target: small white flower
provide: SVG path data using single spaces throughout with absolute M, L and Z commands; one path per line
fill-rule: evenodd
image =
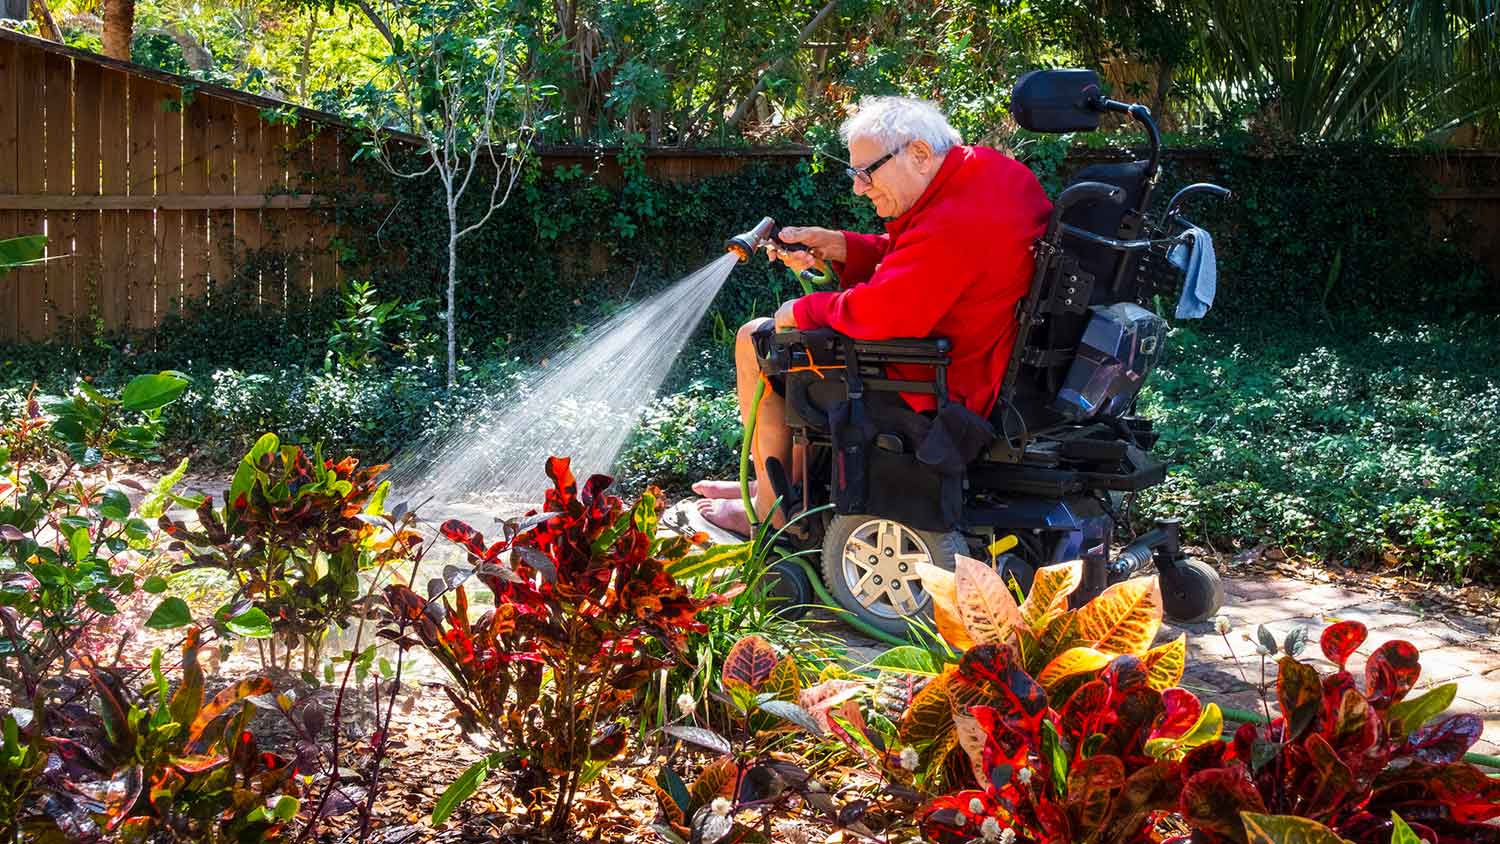
M 1014 844 L 1016 837 L 1015 829 L 1007 828 L 1001 832 L 999 840 L 1000 844 Z
M 1022 785 L 1026 785 L 1030 783 L 1034 772 L 1029 768 L 1020 768 L 1016 774 L 1018 782 Z
M 1261 656 L 1265 656 L 1270 654 L 1270 652 L 1264 645 L 1258 644 L 1256 646 L 1256 653 Z
M 1214 631 L 1221 636 L 1226 635 L 1230 632 L 1231 628 L 1230 620 L 1226 617 L 1222 616 L 1216 616 L 1213 621 Z
M 721 817 L 725 817 L 729 815 L 732 808 L 731 802 L 727 798 L 719 797 L 714 799 L 711 805 L 711 809 L 713 813 Z
M 980 827 L 980 835 L 984 841 L 997 841 L 1001 835 L 1001 830 L 997 820 L 992 817 L 986 817 Z
M 919 763 L 919 754 L 914 748 L 906 747 L 901 750 L 899 762 L 901 769 L 908 771 L 914 771 Z
M 692 715 L 696 708 L 696 700 L 688 693 L 684 692 L 677 697 L 676 702 L 677 707 L 683 717 L 687 717 Z
M 826 788 L 821 781 L 815 780 L 808 780 L 807 787 L 808 791 L 814 793 L 821 793 L 826 791 Z
M 971 814 L 978 815 L 982 815 L 984 812 L 984 808 L 982 802 L 977 798 L 971 798 L 968 808 Z

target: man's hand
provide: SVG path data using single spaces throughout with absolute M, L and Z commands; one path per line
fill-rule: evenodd
M 843 262 L 847 254 L 844 236 L 841 232 L 820 227 L 785 227 L 779 231 L 778 236 L 787 243 L 798 243 L 810 247 L 805 251 L 787 251 L 770 244 L 766 246 L 768 257 L 772 260 L 780 260 L 795 272 L 801 272 L 815 266 L 826 273 L 826 261 Z
M 798 326 L 794 314 L 794 306 L 797 299 L 790 299 L 781 305 L 774 316 L 774 328 L 777 332 L 797 330 Z

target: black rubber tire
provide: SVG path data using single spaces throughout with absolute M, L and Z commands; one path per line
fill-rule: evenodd
M 1205 621 L 1218 613 L 1224 601 L 1224 589 L 1220 575 L 1211 565 L 1200 560 L 1189 558 L 1170 570 L 1159 572 L 1164 614 L 1169 621 L 1179 624 L 1189 624 Z
M 775 613 L 784 618 L 795 621 L 802 618 L 816 601 L 816 596 L 807 572 L 799 565 L 792 561 L 782 560 L 771 565 L 765 574 L 766 594 L 775 601 Z
M 996 570 L 1007 584 L 1013 576 L 1024 595 L 1029 594 L 1037 568 L 1017 554 L 1008 552 L 1000 555 L 995 561 L 996 565 Z
M 889 522 L 904 531 L 902 538 L 916 540 L 913 544 L 921 547 L 927 563 L 952 571 L 955 566 L 957 554 L 968 554 L 967 544 L 959 532 L 942 533 L 916 530 L 895 521 L 874 516 L 841 514 L 834 517 L 828 526 L 821 555 L 821 574 L 830 594 L 837 600 L 841 607 L 868 624 L 893 635 L 905 635 L 913 618 L 930 622 L 932 615 L 930 598 L 921 593 L 916 610 L 899 615 L 893 606 L 880 613 L 866 607 L 855 595 L 845 576 L 844 551 L 847 541 L 871 522 Z M 913 578 L 905 583 L 918 582 L 914 568 L 901 576 Z

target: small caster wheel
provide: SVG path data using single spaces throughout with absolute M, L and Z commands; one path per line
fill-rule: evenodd
M 780 560 L 769 567 L 765 575 L 767 595 L 773 603 L 777 615 L 792 621 L 801 620 L 816 599 L 808 574 L 801 566 L 794 562 L 786 560 Z
M 1219 573 L 1210 565 L 1200 560 L 1188 558 L 1168 569 L 1159 571 L 1164 614 L 1169 621 L 1181 624 L 1194 623 L 1204 621 L 1215 615 L 1222 606 L 1224 595 L 1223 585 Z

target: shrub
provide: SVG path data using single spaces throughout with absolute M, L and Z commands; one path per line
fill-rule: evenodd
M 1272 542 L 1292 552 L 1331 558 L 1332 562 L 1396 561 L 1430 576 L 1492 580 L 1500 576 L 1500 510 L 1493 479 L 1500 475 L 1500 423 L 1488 409 L 1500 401 L 1500 354 L 1481 339 L 1494 331 L 1494 319 L 1476 319 L 1468 323 L 1363 326 L 1349 333 L 1323 335 L 1294 329 L 1210 334 L 1179 326 L 1172 333 L 1173 354 L 1143 393 L 1142 411 L 1156 419 L 1163 436 L 1157 450 L 1176 465 L 1165 484 L 1144 493 L 1147 516 L 1179 516 L 1192 534 L 1216 544 Z
M 393 584 L 385 593 L 401 639 L 409 627 L 452 678 L 445 688 L 465 725 L 509 746 L 506 752 L 481 761 L 449 788 L 433 817 L 439 823 L 457 802 L 472 794 L 490 767 L 507 762 L 521 771 L 517 792 L 539 814 L 537 790 L 551 783 L 557 791 L 545 825 L 554 833 L 565 829 L 579 785 L 625 749 L 624 705 L 683 649 L 687 633 L 704 630 L 696 612 L 723 599 L 695 600 L 667 571 L 667 566 L 685 556 L 691 546 L 686 537 L 656 538 L 658 504 L 650 491 L 631 509 L 606 491 L 613 479 L 597 474 L 579 488 L 565 458 L 551 458 L 546 469 L 555 486 L 547 492 L 543 510 L 504 524 L 502 538 L 490 544 L 470 526 L 452 519 L 443 525 L 443 535 L 466 549 L 471 569 L 456 568 L 432 584 L 425 599 L 409 588 Z M 495 607 L 472 620 L 464 581 L 473 575 L 493 593 Z M 666 649 L 665 657 L 651 654 L 653 644 Z
M 1288 652 L 1279 659 L 1275 692 L 1281 715 L 1266 725 L 1245 724 L 1236 732 L 1232 744 L 1219 747 L 1221 762 L 1183 779 L 1180 811 L 1206 842 L 1244 842 L 1250 832 L 1257 840 L 1275 842 L 1342 839 L 1360 844 L 1384 844 L 1391 840 L 1397 814 L 1425 841 L 1500 842 L 1500 829 L 1485 822 L 1500 816 L 1500 783 L 1460 759 L 1483 732 L 1483 723 L 1475 714 L 1440 716 L 1455 699 L 1457 684 L 1449 683 L 1408 699 L 1422 668 L 1416 647 L 1398 639 L 1381 644 L 1367 659 L 1363 692 L 1345 666 L 1368 634 L 1363 624 L 1348 620 L 1326 628 L 1320 639 L 1321 650 L 1338 669 L 1326 677 Z
M 700 381 L 695 381 L 680 392 L 659 397 L 645 410 L 617 462 L 618 477 L 623 486 L 634 489 L 653 483 L 671 492 L 685 493 L 693 482 L 706 478 L 738 477 L 739 441 L 743 433 L 737 399 L 732 391 L 714 389 Z

